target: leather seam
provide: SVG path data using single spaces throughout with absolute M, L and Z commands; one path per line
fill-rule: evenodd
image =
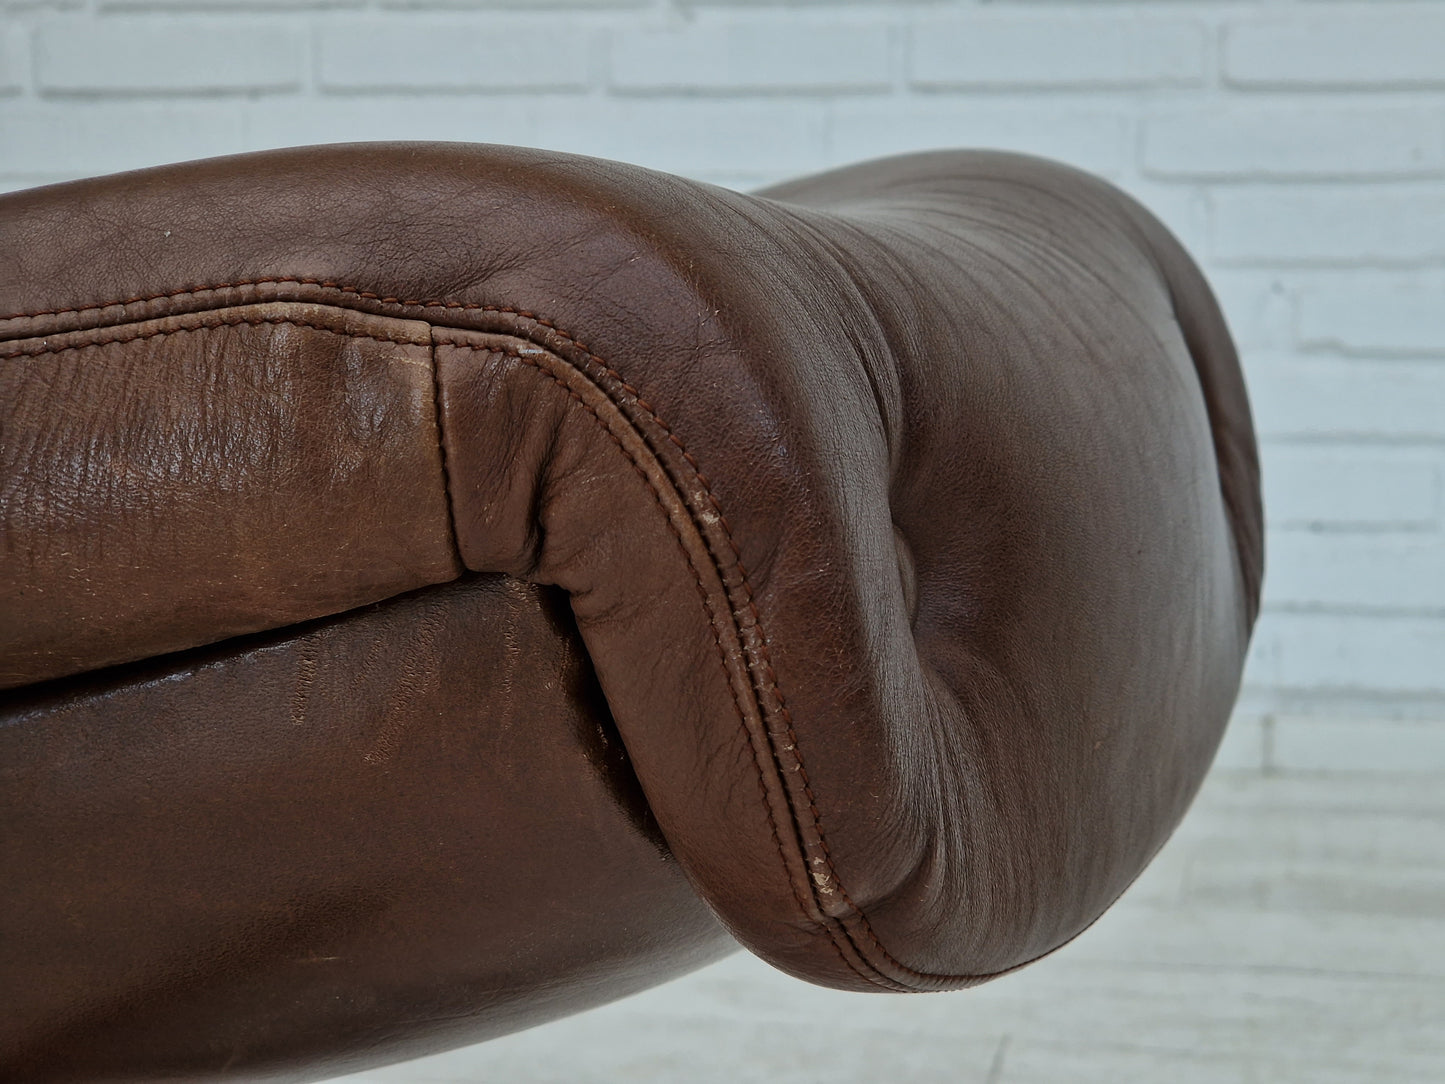
M 676 446 L 685 460 L 693 470 L 718 518 L 718 522 L 733 554 L 733 562 L 738 574 L 740 586 L 753 620 L 753 627 L 757 632 L 758 645 L 756 649 L 759 660 L 766 673 L 769 692 L 778 705 L 778 713 L 784 722 L 787 739 L 795 758 L 798 775 L 808 801 L 808 808 L 813 820 L 813 827 L 824 857 L 825 873 L 819 875 L 807 866 L 806 847 L 803 843 L 799 813 L 794 802 L 787 794 L 786 782 L 783 787 L 784 796 L 792 815 L 794 831 L 799 835 L 800 849 L 803 853 L 805 865 L 803 873 L 813 887 L 813 907 L 820 914 L 830 918 L 817 897 L 820 881 L 830 880 L 861 926 L 861 930 L 868 941 L 888 963 L 902 973 L 926 982 L 953 981 L 971 976 L 944 976 L 930 975 L 913 970 L 900 962 L 883 946 L 871 928 L 866 916 L 847 892 L 839 877 L 823 830 L 820 811 L 806 771 L 791 714 L 787 706 L 768 653 L 766 636 L 753 593 L 747 570 L 743 562 L 740 548 L 708 478 L 702 471 L 698 462 L 682 441 L 638 390 L 629 383 L 608 363 L 571 334 L 532 314 L 520 310 L 486 307 L 488 311 L 507 312 L 530 319 L 547 328 L 580 351 L 603 368 L 604 372 L 619 382 L 620 387 L 632 397 L 635 404 L 666 434 L 669 441 Z M 763 691 L 759 686 L 759 677 L 754 666 L 749 665 L 748 670 L 760 716 L 765 719 L 768 714 L 761 695 Z M 872 983 L 891 989 L 896 985 L 896 980 L 890 980 L 880 971 L 877 976 L 863 974 L 845 957 L 851 970 Z M 782 777 L 786 777 L 786 770 L 780 762 L 774 740 L 764 726 L 764 734 L 773 753 L 775 765 Z M 733 623 L 741 644 L 746 644 L 747 640 L 735 609 L 731 606 Z M 829 922 L 810 919 L 816 925 L 828 932 L 831 940 L 836 940 L 837 935 Z M 717 567 L 715 558 L 715 568 L 726 592 L 728 580 L 723 568 Z M 746 730 L 746 716 L 740 704 L 736 704 L 740 721 Z M 720 639 L 717 643 L 721 663 L 726 667 L 726 658 Z M 778 840 L 780 856 L 786 870 L 789 864 Z M 852 932 L 843 925 L 843 934 L 851 943 L 853 939 Z M 620 409 L 621 405 L 605 388 L 600 388 Z M 645 434 L 637 430 L 634 424 L 634 429 L 645 444 L 650 444 Z M 868 958 L 855 943 L 853 947 L 862 960 Z M 756 763 L 759 774 L 759 783 L 762 788 L 762 764 Z M 689 516 L 697 527 L 696 518 L 689 507 Z M 687 499 L 679 492 L 684 507 L 688 507 Z M 593 412 L 594 417 L 606 428 L 605 423 Z M 843 955 L 840 947 L 835 944 L 835 951 Z M 789 884 L 793 884 L 792 875 L 788 875 Z M 513 355 L 524 361 L 528 359 L 519 355 Z M 769 802 L 769 817 L 772 818 L 771 806 Z M 776 825 L 773 837 L 777 840 Z M 766 802 L 766 789 L 762 789 Z M 804 906 L 805 915 L 810 909 Z M 706 538 L 699 526 L 699 533 Z M 635 469 L 641 470 L 634 461 Z M 581 373 L 583 377 L 589 379 L 585 373 Z M 794 884 L 795 897 L 798 892 Z M 573 365 L 574 371 L 581 372 Z M 835 918 L 841 927 L 842 922 Z M 663 505 L 664 515 L 667 509 Z M 652 486 L 650 478 L 647 483 Z M 662 499 L 658 496 L 659 505 Z
M 386 296 L 335 281 L 306 277 L 279 276 L 238 280 L 147 295 L 140 295 L 86 306 L 13 313 L 0 317 L 0 322 L 46 316 L 73 315 L 96 312 L 111 308 L 160 300 L 188 297 L 248 286 L 291 284 L 317 286 L 380 303 L 413 307 L 508 313 L 525 316 L 546 324 L 535 314 L 514 308 L 494 306 L 472 302 L 458 302 L 435 299 L 407 299 L 396 296 Z M 570 342 L 578 341 L 566 335 Z
M 310 322 L 293 318 L 271 317 L 254 317 L 225 320 L 204 326 L 163 329 L 146 333 L 105 337 L 89 342 L 67 346 L 53 347 L 44 342 L 32 349 L 6 351 L 5 344 L 0 343 L 0 356 L 8 359 L 37 357 L 61 354 L 116 345 L 124 345 L 173 335 L 212 331 L 226 327 L 273 325 L 297 326 L 342 336 L 347 338 L 414 346 L 419 344 L 412 339 L 365 334 L 339 330 L 319 322 Z M 58 332 L 53 334 L 73 334 L 76 332 Z M 39 336 L 44 339 L 52 336 Z
M 142 334 L 104 338 L 93 342 L 60 347 L 41 346 L 31 350 L 5 352 L 0 342 L 0 360 L 52 356 L 157 339 L 174 335 L 201 333 L 227 328 L 283 325 L 301 327 L 349 339 L 413 346 L 420 345 L 411 339 L 372 335 L 337 329 L 320 322 L 278 317 L 253 317 L 227 320 L 196 327 L 173 328 Z M 434 413 L 439 454 L 440 479 L 447 516 L 448 535 L 452 556 L 457 568 L 462 569 L 445 447 L 442 435 L 438 376 L 436 371 L 434 346 L 428 345 Z
M 725 648 L 717 627 L 719 613 L 657 486 L 638 461 L 634 452 L 628 448 L 591 404 L 561 378 L 545 369 L 536 358 L 497 344 L 478 344 L 434 336 L 434 346 L 446 346 L 478 352 L 501 354 L 532 367 L 541 375 L 556 384 L 575 402 L 583 407 L 624 456 L 651 493 L 686 563 L 692 571 L 694 584 L 709 616 L 709 627 L 733 702 L 744 731 L 744 739 L 753 757 L 761 801 L 766 812 L 773 841 L 785 869 L 788 865 L 772 803 L 767 796 L 763 769 L 756 746 L 746 727 L 746 714 L 728 670 Z M 866 981 L 877 984 L 877 978 L 863 972 L 846 957 L 830 930 L 830 944 L 844 965 Z M 787 879 L 796 902 L 806 916 L 808 907 L 793 878 L 789 875 Z M 575 371 L 579 371 L 563 358 L 549 351 L 558 361 Z M 645 442 L 645 435 L 637 433 Z

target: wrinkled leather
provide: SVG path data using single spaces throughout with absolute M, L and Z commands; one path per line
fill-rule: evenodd
M 1179 821 L 1210 761 L 1236 694 L 1262 577 L 1262 519 L 1253 431 L 1236 356 L 1209 287 L 1155 219 L 1110 186 L 1059 166 L 1000 153 L 954 152 L 881 160 L 745 196 L 600 160 L 505 148 L 416 144 L 310 148 L 167 167 L 0 197 L 0 376 L 6 436 L 0 446 L 0 674 L 7 685 L 3 846 L 20 876 L 0 905 L 41 914 L 0 977 L 31 1009 L 0 1047 L 43 1080 L 60 1044 L 106 1035 L 95 1065 L 304 1074 L 348 1050 L 362 1062 L 503 1031 L 694 965 L 727 947 L 712 919 L 678 895 L 678 871 L 735 939 L 795 976 L 858 991 L 965 987 L 1038 958 L 1082 931 L 1131 882 Z M 253 814 L 235 746 L 277 749 L 257 784 L 299 824 L 314 804 L 337 822 L 359 812 L 375 734 L 348 729 L 347 702 L 400 749 L 441 734 L 463 762 L 519 717 L 501 750 L 537 774 L 524 795 L 494 761 L 461 806 L 459 773 L 423 756 L 408 767 L 409 793 L 378 798 L 389 857 L 331 867 L 332 828 L 276 834 Z M 294 763 L 291 697 L 323 660 L 333 681 L 330 708 Z M 459 914 L 458 884 L 473 885 L 479 937 L 448 929 L 475 970 L 450 969 L 427 916 Z M 115 781 L 122 762 L 83 754 L 99 730 L 169 783 L 158 791 Z M 455 614 L 498 590 L 536 627 L 523 647 L 493 613 Z M 140 859 L 144 891 L 74 857 L 121 848 Z M 378 620 L 368 605 L 412 591 L 360 650 L 316 643 Z M 618 735 L 626 760 L 595 758 L 590 793 L 574 777 L 594 730 Z M 217 899 L 164 937 L 177 885 Z M 540 937 L 556 950 L 486 970 L 503 945 Z M 419 875 L 407 838 L 467 867 Z M 509 842 L 472 859 L 478 822 L 494 817 Z M 300 959 L 344 956 L 334 978 L 297 980 Z M 79 925 L 116 955 L 79 969 Z M 500 913 L 496 885 L 521 880 L 527 906 Z M 539 811 L 555 811 L 564 845 L 531 836 Z M 419 633 L 417 606 L 471 631 Z M 444 1028 L 419 991 L 445 989 Z M 345 1009 L 304 1000 L 335 989 Z M 351 780 L 323 799 L 316 778 Z M 301 980 L 290 1015 L 273 1008 Z

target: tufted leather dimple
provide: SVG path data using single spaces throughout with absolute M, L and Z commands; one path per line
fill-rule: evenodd
M 1185 812 L 1228 719 L 1259 597 L 1262 519 L 1253 433 L 1238 364 L 1217 307 L 1192 261 L 1156 221 L 1117 190 L 1069 169 L 1011 155 L 955 152 L 882 160 L 746 196 L 589 158 L 489 147 L 402 145 L 317 148 L 190 164 L 0 197 L 0 340 L 14 442 L 4 470 L 4 680 L 22 685 L 158 655 L 358 608 L 389 596 L 478 574 L 559 590 L 666 853 L 734 938 L 801 978 L 849 989 L 940 989 L 968 985 L 1036 959 L 1078 934 L 1132 881 Z M 85 464 L 97 443 L 168 463 L 142 487 L 37 463 Z M 60 352 L 90 358 L 88 406 L 55 414 Z M 503 646 L 509 696 L 551 678 L 546 667 Z M 529 799 L 545 807 L 565 797 L 544 784 Z M 395 623 L 380 642 L 400 651 L 407 634 Z M 208 387 L 245 387 L 210 404 Z M 43 866 L 25 891 L 44 894 Z

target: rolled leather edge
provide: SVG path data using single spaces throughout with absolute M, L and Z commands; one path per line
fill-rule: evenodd
M 1223 325 L 1168 289 L 1128 202 L 1071 172 L 1010 156 L 945 154 L 844 170 L 789 208 L 790 189 L 760 201 L 592 160 L 498 148 L 324 148 L 156 171 L 193 187 L 196 209 L 225 205 L 228 225 L 270 212 L 273 228 L 239 251 L 191 241 L 182 277 L 117 280 L 101 306 L 95 284 L 64 283 L 81 320 L 262 297 L 316 299 L 525 340 L 584 376 L 626 423 L 568 430 L 587 460 L 649 472 L 615 450 L 631 429 L 671 483 L 626 498 L 666 527 L 681 504 L 692 530 L 597 558 L 574 525 L 571 555 L 533 551 L 526 574 L 586 557 L 601 583 L 637 584 L 659 593 L 577 590 L 572 604 L 651 806 L 697 887 L 748 947 L 800 976 L 848 988 L 935 988 L 967 984 L 1030 960 L 1079 932 L 1133 879 L 1185 809 L 1228 715 L 1256 602 L 1259 560 L 1234 539 L 1257 537 L 1257 482 L 1226 523 L 1212 428 L 1236 434 L 1231 473 L 1249 491 L 1252 438 L 1238 395 L 1207 408 L 1180 319 L 1219 341 Z M 98 206 L 133 199 L 143 222 L 175 217 L 145 174 L 82 189 Z M 394 249 L 400 223 L 421 220 L 423 239 L 488 226 L 474 250 Z M 659 640 L 649 603 L 664 598 L 681 614 L 687 588 L 695 616 Z M 49 232 L 64 194 L 40 196 L 26 236 Z M 696 673 L 710 676 L 705 712 L 687 708 Z M 245 176 L 263 164 L 276 182 L 260 193 Z M 911 609 L 900 563 L 913 565 L 918 605 Z M 203 218 L 188 208 L 181 218 L 206 241 Z M 577 492 L 590 481 L 582 464 L 564 484 Z M 681 559 L 700 539 L 708 560 Z M 659 654 L 685 662 L 655 674 Z M 668 691 L 661 707 L 637 692 Z

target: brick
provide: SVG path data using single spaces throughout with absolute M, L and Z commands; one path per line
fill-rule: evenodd
M 47 24 L 37 31 L 36 76 L 38 86 L 44 91 L 72 93 L 147 93 L 273 91 L 298 90 L 302 82 L 305 36 L 292 27 L 219 19 L 176 18 L 163 20 L 120 19 L 88 22 L 72 20 Z
M 1266 605 L 1324 607 L 1347 610 L 1410 613 L 1445 610 L 1445 535 L 1434 533 L 1360 534 L 1271 531 L 1267 543 L 1267 571 L 1264 596 Z
M 1223 854 L 1190 860 L 1185 890 L 1190 901 L 1204 906 L 1233 907 L 1254 906 L 1270 910 L 1345 912 L 1364 915 L 1392 914 L 1404 917 L 1433 918 L 1445 912 L 1445 873 L 1430 862 L 1399 866 L 1378 865 L 1368 878 L 1361 877 L 1360 862 L 1349 858 L 1300 858 L 1292 854 L 1277 854 L 1256 859 L 1242 859 L 1236 854 Z M 1292 718 L 1288 738 L 1298 735 L 1309 743 L 1305 753 L 1312 763 L 1334 765 L 1324 767 L 1282 768 L 1276 770 L 1331 771 L 1432 772 L 1440 769 L 1425 766 L 1433 759 L 1436 765 L 1445 763 L 1445 727 L 1441 729 L 1428 758 L 1401 769 L 1389 766 L 1423 727 L 1364 720 L 1345 724 L 1322 720 L 1323 734 L 1309 726 L 1318 720 Z M 1347 752 L 1359 754 L 1358 741 L 1369 742 L 1365 754 L 1369 767 L 1350 767 L 1348 758 L 1341 763 L 1333 754 Z M 1433 827 L 1425 818 L 1409 827 L 1417 836 Z
M 318 44 L 318 82 L 325 90 L 370 91 L 396 90 L 509 91 L 582 90 L 588 85 L 589 33 L 551 20 L 516 23 L 491 18 L 473 22 L 424 23 L 416 20 L 354 20 L 320 29 Z M 543 40 L 547 42 L 546 58 L 529 59 L 525 48 L 498 53 L 497 41 Z
M 1384 720 L 1338 720 L 1304 717 L 1282 717 L 1275 720 L 1271 766 L 1279 771 L 1339 772 L 1445 773 L 1445 726 L 1437 722 L 1400 722 Z M 1438 645 L 1445 650 L 1445 636 Z M 1423 830 L 1431 830 L 1434 826 L 1421 825 Z
M 742 22 L 703 20 L 679 29 L 615 30 L 610 36 L 610 83 L 622 91 L 801 92 L 885 90 L 890 86 L 889 31 L 887 25 L 821 22 L 817 20 L 777 19 Z
M 1148 119 L 1143 126 L 1143 167 L 1158 176 L 1194 178 L 1339 177 L 1389 177 L 1432 173 L 1445 167 L 1445 120 L 1439 110 L 1388 108 L 1332 108 L 1326 105 L 1280 107 L 1252 104 L 1248 107 L 1182 111 Z
M 1267 443 L 1261 448 L 1265 506 L 1272 527 L 1320 527 L 1415 528 L 1433 526 L 1438 522 L 1440 485 L 1439 457 L 1419 451 L 1351 446 L 1304 446 Z M 1439 572 L 1445 580 L 1445 566 Z
M 1131 158 L 1128 123 L 1114 112 L 1063 110 L 1055 104 L 1032 106 L 995 105 L 971 97 L 907 101 L 853 99 L 837 101 L 830 106 L 830 161 L 837 165 L 895 153 L 946 148 L 984 148 L 1017 151 L 1062 161 L 1095 173 L 1115 176 L 1123 172 Z
M 1333 349 L 1349 354 L 1403 357 L 1445 357 L 1445 280 L 1439 277 L 1424 278 L 1418 275 L 1382 281 L 1356 281 L 1301 290 L 1299 310 L 1299 341 L 1307 347 Z
M 673 0 L 677 7 L 688 9 L 732 9 L 755 10 L 771 8 L 797 9 L 839 7 L 888 6 L 888 0 Z M 944 4 L 958 0 L 943 0 Z
M 28 76 L 28 66 L 26 53 L 27 39 L 23 28 L 17 26 L 6 29 L 0 26 L 0 95 L 16 93 L 22 89 Z
M 1261 618 L 1246 680 L 1250 684 L 1305 691 L 1385 695 L 1445 695 L 1445 619 L 1426 617 L 1267 612 Z
M 1205 76 L 1205 36 L 1202 26 L 1193 22 L 1156 20 L 1116 14 L 1095 18 L 1058 13 L 1056 9 L 1040 15 L 1012 16 L 983 15 L 965 20 L 925 21 L 914 28 L 909 45 L 909 79 L 916 86 L 927 88 L 1129 87 L 1198 85 Z
M 1257 427 L 1263 436 L 1289 438 L 1373 439 L 1439 441 L 1445 438 L 1445 367 L 1432 362 L 1308 359 L 1269 353 L 1246 353 L 1243 358 Z
M 1227 27 L 1223 39 L 1223 74 L 1230 84 L 1254 87 L 1382 87 L 1445 86 L 1445 14 L 1431 6 L 1370 4 L 1368 11 L 1336 13 L 1315 4 L 1293 17 L 1246 21 Z
M 1213 192 L 1212 256 L 1223 261 L 1283 265 L 1406 264 L 1445 259 L 1445 184 L 1397 184 L 1369 185 L 1248 185 Z
M 240 117 L 232 105 L 126 101 L 95 103 L 50 103 L 26 106 L 10 106 L 0 111 L 0 147 L 4 147 L 7 163 L 24 163 L 26 172 L 76 177 L 89 176 L 171 162 L 231 153 L 244 149 Z

